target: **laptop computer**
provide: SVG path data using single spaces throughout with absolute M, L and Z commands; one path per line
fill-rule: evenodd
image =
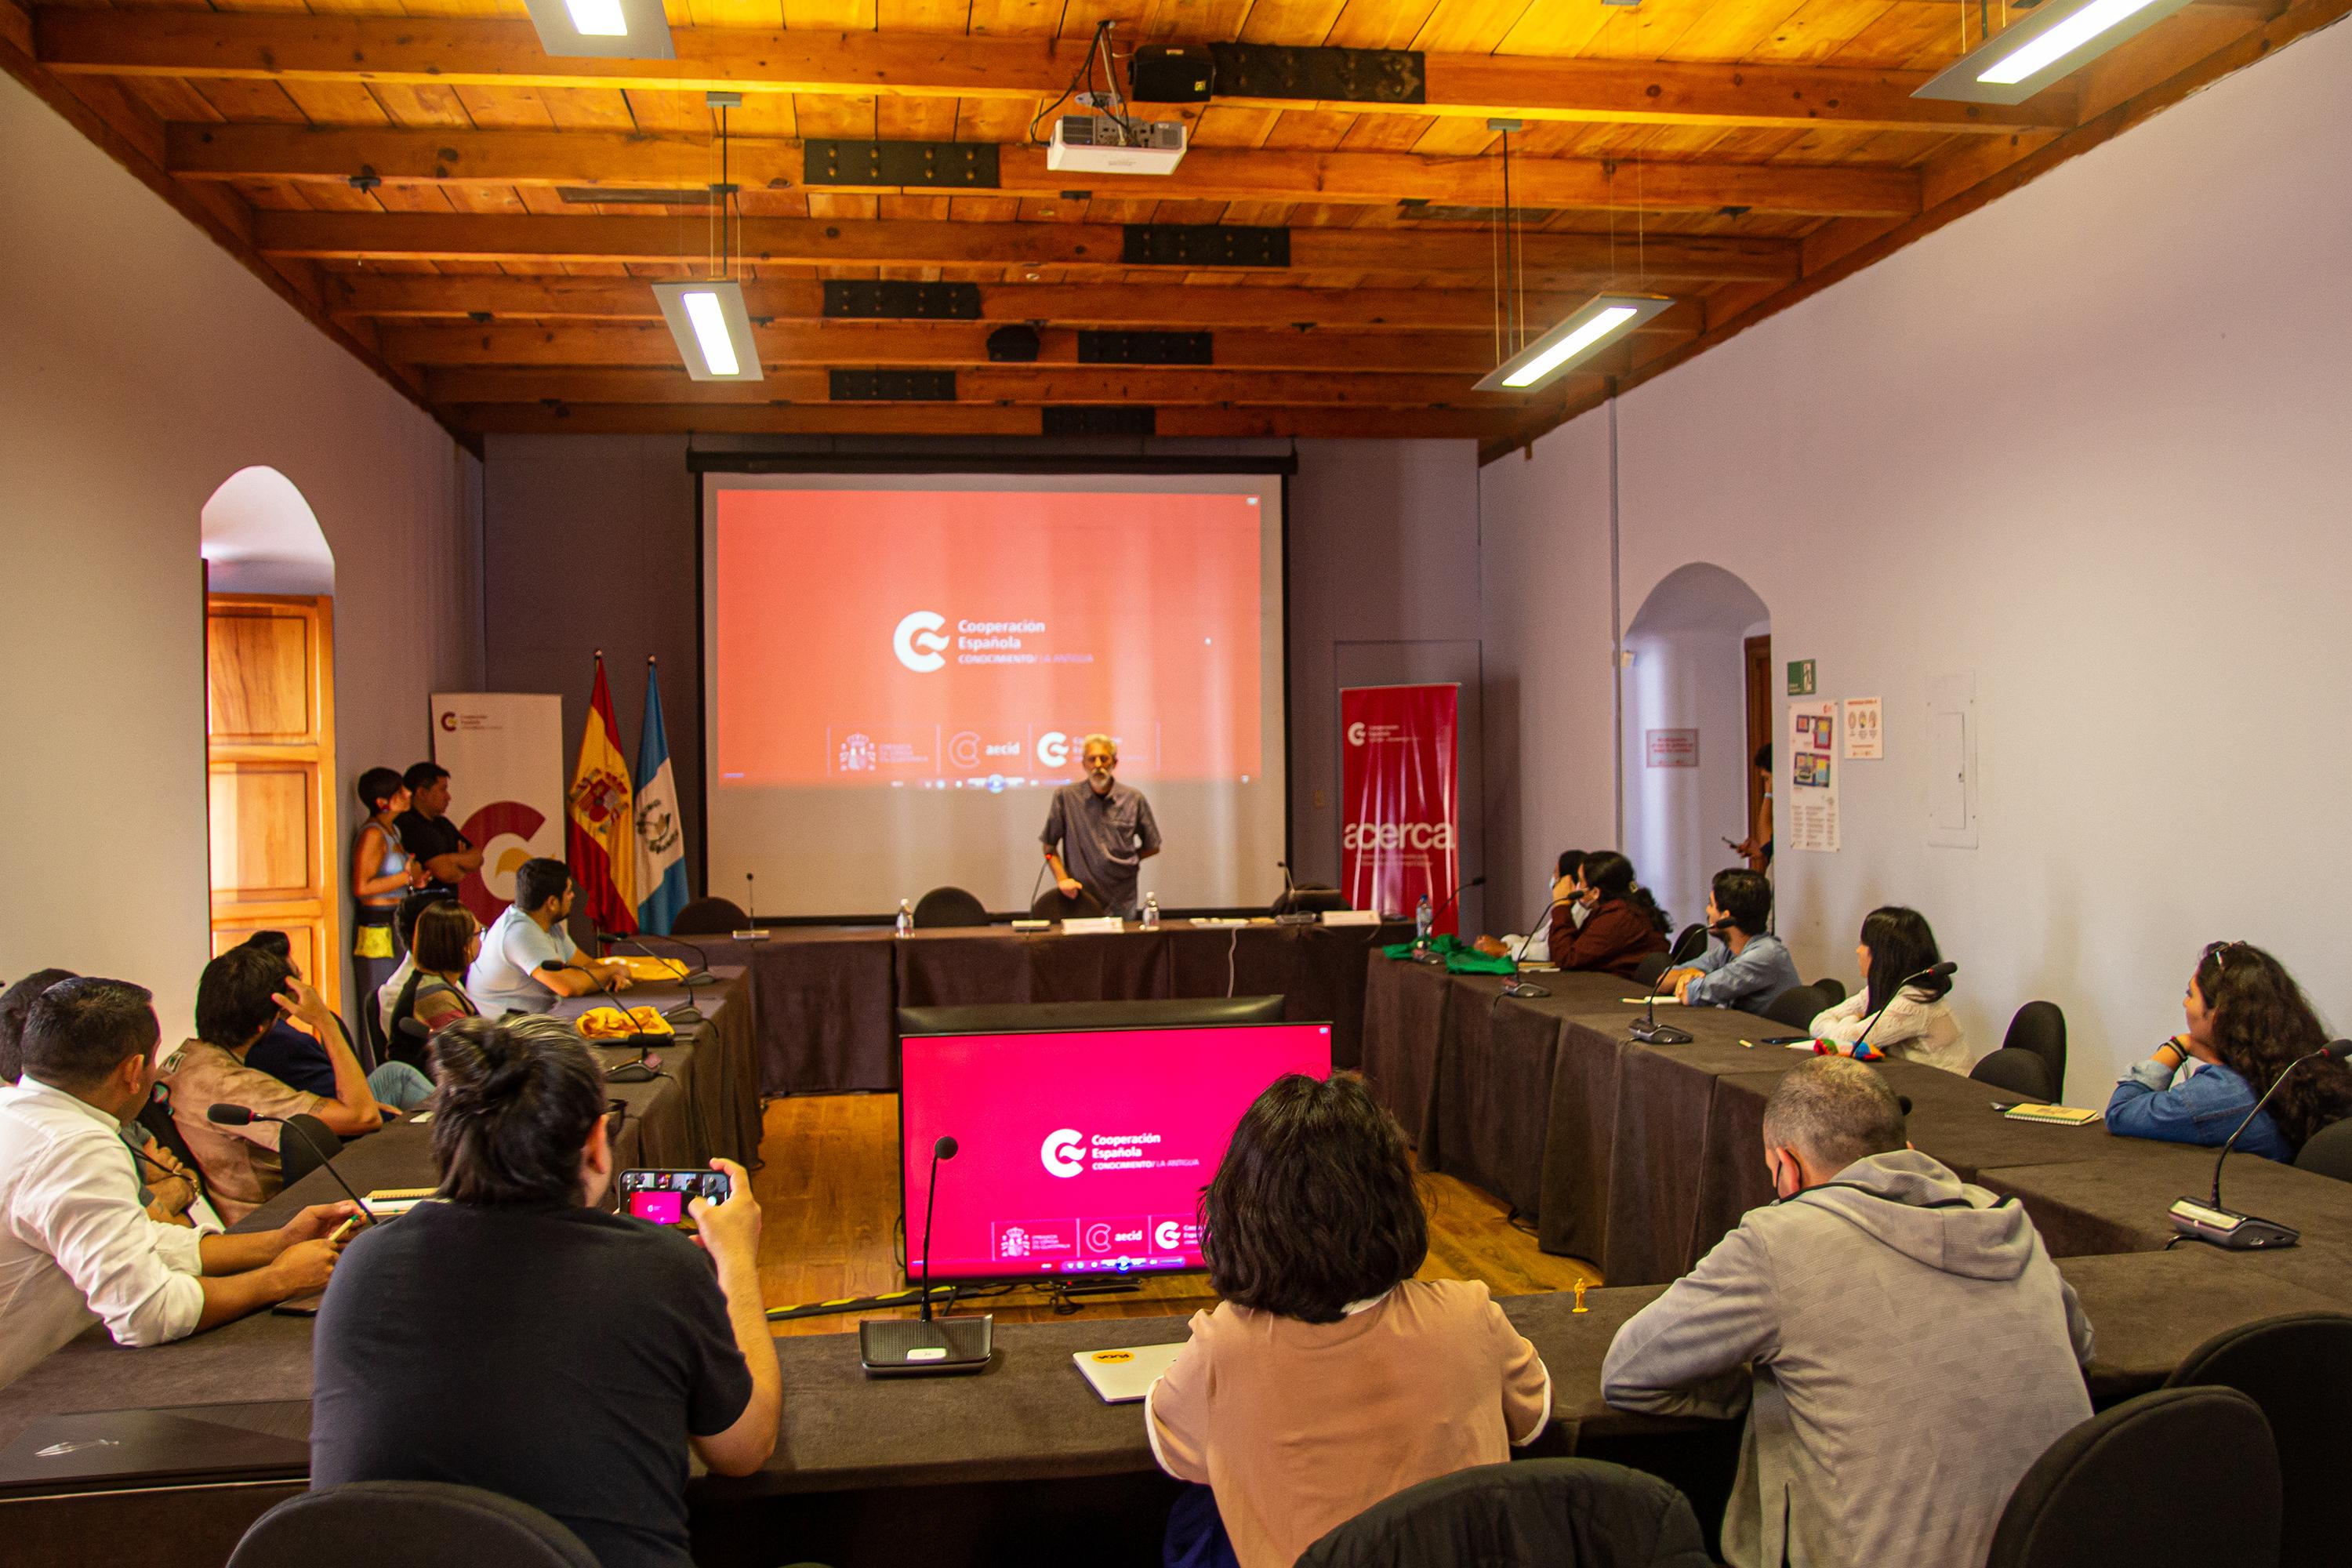
M 215 1407 L 192 1406 L 176 1410 L 132 1409 L 45 1415 L 33 1419 L 15 1439 L 0 1448 L 0 1491 L 107 1489 L 130 1481 L 143 1485 L 306 1477 L 310 1458 L 307 1440 L 240 1424 L 241 1417 L 283 1417 L 284 1405 L 218 1407 L 219 1418 L 206 1418 Z
M 1184 1341 L 1171 1343 L 1073 1352 L 1073 1362 L 1103 1403 L 1113 1405 L 1139 1402 L 1145 1398 L 1153 1382 L 1171 1365 L 1184 1345 Z

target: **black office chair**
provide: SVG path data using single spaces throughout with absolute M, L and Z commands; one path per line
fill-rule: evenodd
M 2347 1118 L 2324 1128 L 2306 1141 L 2294 1162 L 2298 1168 L 2352 1183 L 2352 1118 Z
M 1670 967 L 1685 964 L 1706 952 L 1710 935 L 1703 923 L 1695 923 L 1685 927 L 1676 938 L 1669 952 Z
M 1823 996 L 1828 1006 L 1834 1007 L 1847 999 L 1848 993 L 1842 981 L 1832 976 L 1820 979 L 1812 983 L 1812 987 Z
M 341 1139 L 316 1116 L 305 1113 L 288 1118 L 280 1127 L 279 1157 L 282 1184 L 289 1186 L 320 1167 L 341 1151 Z
M 2352 1468 L 2352 1316 L 2325 1311 L 2287 1315 L 2238 1326 L 2197 1347 L 2167 1380 L 2166 1387 L 2222 1386 L 2244 1394 L 2261 1407 L 2278 1453 L 2283 1488 L 2280 1568 L 2333 1568 L 2352 1554 L 2352 1495 L 2345 1480 Z
M 2003 1048 L 2027 1049 L 2041 1058 L 2047 1070 L 2052 1100 L 2062 1095 L 2067 1062 L 2067 1035 L 2063 1011 L 2052 1002 L 2038 1000 L 2027 1003 L 2014 1015 L 2003 1041 Z
M 1460 1471 L 1409 1488 L 1325 1534 L 1298 1559 L 1298 1568 L 1453 1568 L 1459 1564 L 1546 1564 L 1567 1568 L 1705 1568 L 1712 1563 L 1692 1508 L 1680 1491 L 1655 1477 L 1603 1461 L 1569 1458 L 1506 1462 Z
M 923 895 L 914 907 L 911 917 L 918 929 L 939 929 L 984 926 L 989 923 L 988 910 L 976 896 L 959 887 L 949 886 L 935 889 Z
M 2056 1097 L 2043 1059 L 2032 1051 L 2005 1047 L 1988 1055 L 1973 1067 L 1969 1075 L 1972 1079 L 1990 1085 L 2008 1092 L 2040 1100 L 2053 1100 Z
M 203 1170 L 172 1118 L 170 1085 L 159 1082 L 152 1087 L 148 1103 L 141 1109 L 137 1120 L 156 1143 L 174 1157 L 194 1177 L 200 1195 L 206 1194 Z M 155 1173 L 142 1162 L 139 1166 L 142 1185 L 152 1186 Z
M 2086 1564 L 2129 1564 L 2133 1568 L 2278 1568 L 2282 1480 L 2276 1447 L 2259 1406 L 2245 1395 L 2227 1388 L 2173 1388 L 2141 1395 L 2094 1416 L 2060 1437 L 2018 1482 L 1995 1529 L 1986 1568 L 2081 1568 Z M 2182 1506 L 2152 1506 L 2148 1495 L 2150 1478 L 2174 1477 Z
M 1667 953 L 1652 953 L 1638 960 L 1630 977 L 1640 985 L 1652 988 L 1671 966 L 1671 959 Z
M 1781 993 L 1764 1006 L 1763 1016 L 1778 1024 L 1800 1030 L 1809 1029 L 1814 1017 L 1832 1005 L 1815 986 L 1798 985 Z
M 245 1532 L 229 1559 L 227 1568 L 315 1568 L 329 1563 L 353 1568 L 452 1568 L 452 1564 L 496 1564 L 499 1568 L 598 1568 L 598 1560 L 570 1529 L 533 1506 L 480 1489 L 441 1482 L 368 1481 L 310 1491 L 272 1507 Z
M 743 909 L 724 897 L 707 896 L 689 900 L 673 918 L 671 934 L 680 936 L 725 935 L 748 927 L 749 917 Z
M 1048 887 L 1033 903 L 1031 913 L 1034 918 L 1055 920 L 1104 917 L 1108 912 L 1097 895 L 1082 885 L 1080 894 L 1074 898 L 1064 895 L 1056 887 Z

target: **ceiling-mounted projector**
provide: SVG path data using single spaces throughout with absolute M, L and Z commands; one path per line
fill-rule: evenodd
M 1184 156 L 1187 131 L 1182 121 L 1125 121 L 1105 114 L 1075 114 L 1059 117 L 1055 122 L 1047 156 L 1048 170 L 1146 175 L 1172 174 Z

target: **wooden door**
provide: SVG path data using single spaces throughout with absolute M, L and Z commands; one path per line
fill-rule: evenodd
M 211 905 L 214 952 L 225 951 L 260 929 L 286 931 L 293 961 L 337 1012 L 342 972 L 333 727 L 331 601 L 325 597 L 207 595 L 206 603 L 206 706 Z
M 1759 828 L 1765 785 L 1751 763 L 1755 752 L 1773 740 L 1772 658 L 1769 635 L 1748 637 L 1744 644 L 1746 685 L 1748 837 L 1753 840 Z

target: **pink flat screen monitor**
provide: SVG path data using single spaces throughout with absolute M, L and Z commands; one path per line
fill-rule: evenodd
M 940 1163 L 929 1275 L 946 1281 L 997 1280 L 1194 1270 L 1203 1267 L 1197 1223 L 1201 1192 L 1214 1173 L 1240 1117 L 1265 1089 L 1288 1072 L 1329 1077 L 1330 1026 L 1319 1023 L 916 1037 L 903 1039 L 902 1179 L 909 1280 L 922 1276 L 926 1191 L 935 1143 L 943 1134 L 958 1140 L 957 1156 Z

